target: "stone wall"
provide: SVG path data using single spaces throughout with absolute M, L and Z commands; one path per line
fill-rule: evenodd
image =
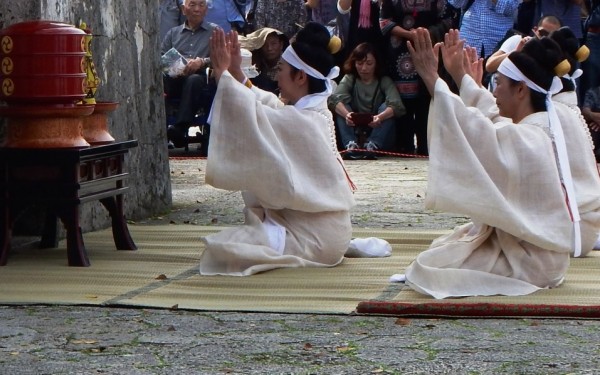
M 120 102 L 119 108 L 110 115 L 109 126 L 110 133 L 117 141 L 137 139 L 140 145 L 129 153 L 127 163 L 130 174 L 129 184 L 130 188 L 125 197 L 126 218 L 135 220 L 163 213 L 171 206 L 171 191 L 163 101 L 162 97 L 163 89 L 159 66 L 158 15 L 158 0 L 30 0 L 26 1 L 0 1 L 0 29 L 22 21 L 41 19 L 77 24 L 83 19 L 93 31 L 92 49 L 93 57 L 101 82 L 96 95 L 98 100 Z M 84 204 L 81 210 L 83 232 L 109 226 L 108 215 L 98 202 Z

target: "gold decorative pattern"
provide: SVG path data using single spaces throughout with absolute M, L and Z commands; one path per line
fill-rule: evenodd
M 10 75 L 14 70 L 14 65 L 13 60 L 9 57 L 5 57 L 2 59 L 1 68 L 2 74 L 6 75 Z
M 14 93 L 15 89 L 15 87 L 14 82 L 9 78 L 7 78 L 3 80 L 2 85 L 2 94 L 5 96 L 10 96 Z
M 10 54 L 14 48 L 14 44 L 12 38 L 9 36 L 4 36 L 0 42 L 0 47 L 1 49 L 4 54 Z

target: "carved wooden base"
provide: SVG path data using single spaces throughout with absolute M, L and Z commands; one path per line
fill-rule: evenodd
M 83 137 L 83 117 L 91 114 L 94 110 L 94 106 L 8 106 L 0 108 L 0 116 L 8 118 L 5 141 L 2 147 L 13 148 L 76 148 L 89 147 L 90 145 Z

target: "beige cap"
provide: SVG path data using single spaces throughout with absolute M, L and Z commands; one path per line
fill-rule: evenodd
M 257 30 L 245 36 L 239 35 L 238 39 L 240 42 L 241 47 L 247 49 L 251 51 L 259 49 L 265 44 L 268 35 L 272 33 L 276 33 L 279 37 L 285 37 L 283 33 L 277 30 L 272 28 L 265 27 Z

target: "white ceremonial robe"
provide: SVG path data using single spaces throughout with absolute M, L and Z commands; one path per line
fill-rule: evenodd
M 581 256 L 585 256 L 592 250 L 600 230 L 600 178 L 593 150 L 593 144 L 586 124 L 577 105 L 577 97 L 575 92 L 563 92 L 553 96 L 553 100 L 557 114 L 563 130 L 569 162 L 575 193 L 575 198 L 580 215 L 581 247 Z M 469 76 L 465 76 L 461 84 L 460 95 L 466 105 L 476 107 L 494 122 L 508 120 L 499 116 L 498 108 L 492 95 L 480 95 L 476 93 L 481 89 Z M 549 134 L 548 126 L 543 128 Z M 571 246 L 571 256 L 574 250 Z
M 600 177 L 595 157 L 593 152 L 594 146 L 586 123 L 577 104 L 577 96 L 575 92 L 564 92 L 553 96 L 556 111 L 562 126 L 573 180 L 576 200 L 581 219 L 580 223 L 582 239 L 582 247 L 581 256 L 585 256 L 592 250 L 600 230 Z
M 333 121 L 324 100 L 319 107 L 300 109 L 290 105 L 283 105 L 276 96 L 255 87 L 248 89 L 226 72 L 220 79 L 211 114 L 211 130 L 206 175 L 206 182 L 214 187 L 234 191 L 242 191 L 245 204 L 245 225 L 230 228 L 203 238 L 206 246 L 200 260 L 200 273 L 204 275 L 226 275 L 243 276 L 282 267 L 328 267 L 337 265 L 342 261 L 351 239 L 352 231 L 349 211 L 355 204 L 350 184 L 331 134 Z
M 494 122 L 489 118 L 490 114 L 468 107 L 459 97 L 452 93 L 442 79 L 437 80 L 430 111 L 428 129 L 429 151 L 429 169 L 426 208 L 468 215 L 473 221 L 457 228 L 452 233 L 434 240 L 430 248 L 419 255 L 406 271 L 407 283 L 417 291 L 438 298 L 469 296 L 504 295 L 526 295 L 542 288 L 555 287 L 561 283 L 568 268 L 572 225 L 556 164 L 551 140 L 543 129 L 548 126 L 548 117 L 546 112 L 532 114 L 516 124 L 509 120 Z M 495 100 L 486 89 L 472 91 L 471 103 L 482 103 Z

